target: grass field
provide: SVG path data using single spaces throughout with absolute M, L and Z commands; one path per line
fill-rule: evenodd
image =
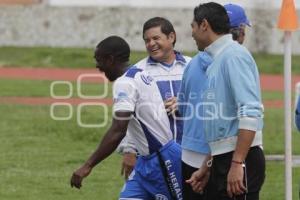
M 0 122 L 1 132 L 0 139 L 2 143 L 0 147 L 1 156 L 0 165 L 1 186 L 0 193 L 1 199 L 18 200 L 38 200 L 43 199 L 48 200 L 85 199 L 94 200 L 98 199 L 112 200 L 117 198 L 123 182 L 120 176 L 120 156 L 115 154 L 100 165 L 94 169 L 93 173 L 85 180 L 83 188 L 79 191 L 69 188 L 69 179 L 71 172 L 81 164 L 96 147 L 106 128 L 82 128 L 77 125 L 76 120 L 76 114 L 70 121 L 55 121 L 50 118 L 48 106 L 40 106 L 0 105 L 0 112 L 3 113 L 0 117 Z M 284 167 L 283 163 L 277 162 L 268 162 L 267 167 L 267 178 L 262 193 L 262 200 L 282 200 L 284 197 Z M 271 122 L 283 120 L 279 113 L 275 110 L 266 115 L 266 124 L 271 123 L 274 125 L 267 125 L 264 132 L 265 151 L 268 153 L 283 153 L 283 137 L 282 128 L 277 128 L 273 129 L 278 123 L 272 123 Z M 82 114 L 85 121 L 92 122 L 103 120 L 103 115 L 95 109 L 87 109 Z M 293 180 L 294 186 L 294 199 L 296 199 L 300 178 L 300 172 L 299 168 L 294 168 Z M 296 142 L 294 142 L 294 149 L 299 155 L 299 149 Z M 294 134 L 294 140 L 299 141 L 298 135 Z
M 28 80 L 8 79 L 0 79 L 0 96 L 8 96 L 31 97 L 50 97 L 50 88 L 53 81 L 45 81 L 47 80 L 39 81 Z M 81 94 L 86 95 L 93 96 L 103 94 L 105 90 L 103 84 L 91 83 L 85 83 L 81 85 Z M 65 85 L 59 85 L 54 87 L 53 92 L 56 96 L 63 95 L 67 95 L 69 92 L 69 88 Z M 73 90 L 73 97 L 78 97 L 79 94 L 77 84 L 76 82 L 71 82 Z M 108 85 L 108 93 L 107 97 L 112 97 L 111 93 L 112 88 L 110 82 Z
M 120 175 L 120 155 L 114 154 L 94 169 L 93 173 L 88 177 L 80 191 L 70 188 L 69 179 L 71 174 L 89 155 L 96 147 L 108 125 L 102 128 L 81 128 L 76 121 L 76 112 L 69 121 L 55 121 L 50 116 L 50 106 L 33 106 L 0 104 L 0 150 L 1 154 L 0 165 L 0 199 L 9 200 L 70 200 L 78 200 L 82 199 L 93 200 L 112 200 L 117 198 L 122 186 L 123 181 Z M 0 48 L 0 65 L 17 66 L 24 66 L 41 67 L 93 67 L 92 50 L 86 49 L 17 48 L 10 48 Z M 283 109 L 275 108 L 265 108 L 264 147 L 266 154 L 280 154 L 284 153 Z M 0 79 L 0 97 L 14 96 L 25 97 L 50 97 L 50 86 L 53 81 L 38 81 L 7 79 Z M 261 200 L 284 200 L 284 164 L 280 162 L 267 162 L 267 175 L 261 196 Z M 110 118 L 111 112 L 106 116 L 98 109 L 91 107 L 82 110 L 82 121 L 89 123 L 101 123 L 105 117 Z M 262 65 L 270 67 L 266 71 L 272 69 L 271 73 L 281 73 L 276 66 L 280 64 L 281 56 L 269 55 L 264 55 L 257 58 Z M 97 95 L 103 90 L 103 86 L 97 84 L 85 83 L 82 88 L 84 95 Z M 294 168 L 293 175 L 293 199 L 298 199 L 298 192 L 300 177 L 300 168 Z M 264 100 L 282 100 L 283 96 L 281 92 L 264 91 L 262 95 Z M 293 150 L 294 154 L 300 155 L 300 135 L 294 130 L 293 135 Z M 63 95 L 69 92 L 65 87 L 58 87 L 54 93 L 58 95 Z M 134 53 L 131 59 L 132 63 L 141 58 L 145 53 Z M 76 83 L 72 82 L 74 93 L 73 98 L 78 96 Z M 296 57 L 294 64 L 300 68 L 300 58 Z M 58 114 L 64 116 L 66 111 L 62 109 Z M 107 96 L 111 98 L 111 88 Z M 74 112 L 78 108 L 73 106 Z
M 74 68 L 94 68 L 95 64 L 93 58 L 93 49 L 77 48 L 47 48 L 49 47 L 30 48 L 22 47 L 24 48 L 16 47 L 0 47 L 0 66 L 7 66 L 22 67 L 26 66 L 33 67 L 51 67 Z M 253 54 L 253 55 L 257 63 L 260 73 L 277 74 L 283 74 L 283 55 L 273 55 L 261 53 Z M 293 74 L 300 74 L 300 56 L 298 55 L 292 57 L 292 70 Z M 130 63 L 134 64 L 141 58 L 146 56 L 146 52 L 133 52 L 130 59 Z M 187 52 L 186 55 L 193 56 L 197 52 Z

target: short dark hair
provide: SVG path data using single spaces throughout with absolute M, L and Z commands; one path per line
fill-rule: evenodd
M 130 48 L 127 42 L 122 38 L 118 36 L 110 36 L 101 41 L 97 46 L 95 52 L 95 58 L 99 57 L 100 55 L 105 57 L 111 55 L 114 57 L 115 61 L 120 62 L 127 62 L 129 61 L 130 53 Z
M 146 21 L 143 26 L 143 35 L 144 37 L 144 33 L 149 29 L 155 27 L 160 27 L 162 33 L 168 36 L 172 31 L 175 35 L 175 39 L 173 43 L 173 47 L 175 45 L 176 41 L 176 33 L 174 28 L 171 22 L 168 20 L 162 17 L 155 17 Z
M 213 31 L 217 34 L 225 34 L 229 33 L 230 27 L 230 22 L 225 8 L 221 5 L 217 3 L 211 2 L 207 3 L 201 4 L 199 6 L 195 7 L 194 12 L 194 21 L 198 23 L 199 25 L 205 19 L 207 20 L 211 27 Z

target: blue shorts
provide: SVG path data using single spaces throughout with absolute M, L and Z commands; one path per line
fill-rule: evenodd
M 170 191 L 160 165 L 158 154 L 154 153 L 148 156 L 140 156 L 138 159 L 135 167 L 127 182 L 126 182 L 120 195 L 120 200 L 151 200 L 155 199 L 162 200 L 182 200 L 182 188 L 181 165 L 181 148 L 178 144 L 172 141 L 165 145 L 159 150 L 161 157 L 163 161 L 172 187 L 174 192 L 173 192 L 177 199 L 172 198 Z

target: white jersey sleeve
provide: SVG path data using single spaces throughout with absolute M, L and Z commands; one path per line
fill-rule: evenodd
M 133 134 L 128 134 L 128 133 L 127 131 L 126 135 L 118 146 L 116 150 L 117 152 L 121 154 L 128 153 L 134 153 L 136 154 L 137 152 L 135 138 L 131 135 Z
M 159 89 L 153 77 L 141 69 L 134 67 L 132 67 L 119 78 L 116 81 L 113 88 L 114 105 L 113 112 L 122 111 L 127 111 L 132 112 L 133 116 L 128 124 L 127 135 L 129 135 L 127 142 L 134 144 L 140 155 L 148 155 L 153 153 L 160 149 L 164 145 L 174 138 L 170 126 L 169 121 Z
M 138 93 L 136 85 L 133 79 L 128 78 L 124 77 L 119 78 L 121 79 L 117 79 L 113 86 L 113 101 L 114 99 L 113 108 L 113 112 L 120 111 L 129 111 L 134 112 L 137 99 L 138 99 Z

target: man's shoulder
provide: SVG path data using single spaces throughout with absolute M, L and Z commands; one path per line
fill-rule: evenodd
M 208 53 L 203 51 L 199 51 L 191 60 L 189 63 L 189 66 L 193 65 L 200 66 L 198 65 L 203 66 L 210 65 L 212 63 L 213 59 Z
M 243 63 L 243 66 L 247 66 L 256 67 L 256 63 L 253 57 L 246 47 L 235 42 L 227 47 L 222 54 L 223 55 L 219 57 L 222 59 L 218 60 L 222 63 L 222 66 L 226 66 L 229 67 L 233 65 L 240 66 L 241 66 L 241 63 Z M 230 66 L 227 64 L 230 63 Z M 238 68 L 241 69 L 243 68 Z
M 135 66 L 130 67 L 123 75 L 116 80 L 117 81 L 130 81 L 128 82 L 132 81 L 134 82 L 138 81 L 138 82 L 142 79 L 140 78 L 146 77 L 152 80 L 152 78 L 147 71 L 144 70 L 134 65 Z
M 132 78 L 134 79 L 138 73 L 142 73 L 144 70 L 140 68 L 139 68 L 135 65 L 132 66 L 125 72 L 123 76 L 128 78 Z
M 224 50 L 223 54 L 225 57 L 230 58 L 231 56 L 235 56 L 239 57 L 242 56 L 246 57 L 251 56 L 251 54 L 248 49 L 244 46 L 239 44 L 240 43 L 234 42 L 233 42 Z
M 135 82 L 136 78 L 137 78 L 138 74 L 143 73 L 144 73 L 144 70 L 136 67 L 135 65 L 134 65 L 129 68 L 128 68 L 126 72 L 115 81 L 115 84 L 127 82 L 127 83 L 134 82 Z
M 133 65 L 137 68 L 142 69 L 144 70 L 148 64 L 148 59 L 150 58 L 148 56 L 140 60 L 135 64 Z
M 183 56 L 186 62 L 186 64 L 190 64 L 189 63 L 192 59 L 192 57 L 184 55 Z

